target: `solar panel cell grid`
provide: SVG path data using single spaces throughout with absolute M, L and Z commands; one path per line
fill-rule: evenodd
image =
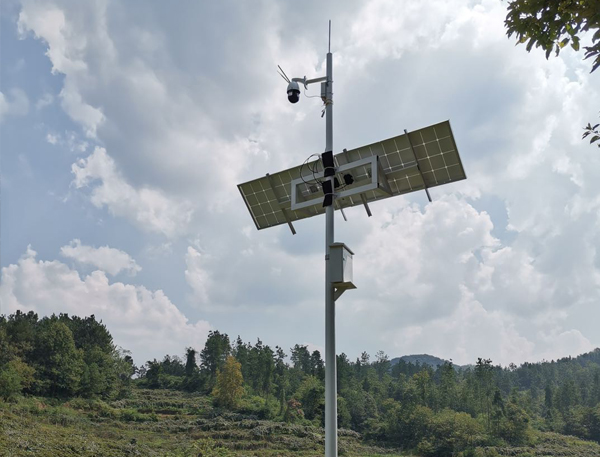
M 393 195 L 398 195 L 460 180 L 466 178 L 454 140 L 449 121 L 438 124 L 369 145 L 343 152 L 335 155 L 335 161 L 338 166 L 377 155 L 387 179 Z M 313 216 L 325 212 L 320 204 L 296 211 L 291 211 L 291 182 L 302 175 L 308 184 L 300 184 L 299 189 L 300 195 L 307 201 L 322 193 L 321 186 L 315 183 L 311 169 L 323 170 L 318 162 L 312 162 L 307 165 L 295 167 L 239 185 L 239 189 L 257 228 L 261 229 Z M 351 171 L 355 181 L 354 188 L 370 179 L 370 166 L 361 166 Z M 359 194 L 336 200 L 335 208 L 356 206 L 363 203 Z M 381 192 L 369 191 L 364 193 L 368 202 L 376 201 L 389 196 Z M 343 184 L 343 176 L 337 177 Z

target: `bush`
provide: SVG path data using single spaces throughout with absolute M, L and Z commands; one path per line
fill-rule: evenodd
M 22 379 L 18 372 L 11 368 L 10 363 L 9 365 L 0 372 L 0 396 L 5 400 L 12 400 L 20 394 L 22 389 L 21 385 Z

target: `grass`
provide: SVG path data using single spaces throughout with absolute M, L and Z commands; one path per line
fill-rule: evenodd
M 0 403 L 0 457 L 38 456 L 43 457 L 69 457 L 73 456 L 115 457 L 119 456 L 204 457 L 294 457 L 323 456 L 324 432 L 322 428 L 309 425 L 292 424 L 260 419 L 256 416 L 223 411 L 214 407 L 209 397 L 173 391 L 134 389 L 129 398 L 112 402 L 96 400 L 74 399 L 64 402 L 52 399 L 24 398 L 15 403 Z M 496 447 L 480 448 L 475 451 L 476 457 L 600 457 L 600 444 L 552 433 L 534 432 L 533 444 L 521 447 Z M 339 433 L 339 455 L 349 457 L 409 457 L 396 449 L 387 449 L 368 443 L 357 432 L 341 429 Z
M 172 391 L 134 389 L 130 398 L 109 403 L 97 400 L 76 399 L 65 402 L 35 398 L 20 399 L 16 404 L 0 403 L 0 457 L 31 456 L 49 457 L 94 456 L 155 456 L 184 457 L 202 455 L 219 457 L 249 456 L 323 456 L 324 433 L 322 428 L 305 425 L 290 424 L 258 419 L 250 415 L 224 413 L 213 407 L 209 397 Z M 398 457 L 402 455 L 399 451 L 391 451 L 364 443 L 358 433 L 348 430 L 339 430 L 339 454 L 351 457 Z

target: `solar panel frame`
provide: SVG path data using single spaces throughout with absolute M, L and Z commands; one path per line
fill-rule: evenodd
M 358 160 L 378 156 L 379 165 L 384 173 L 392 194 L 389 195 L 376 189 L 359 194 L 349 195 L 335 199 L 334 209 L 346 208 L 364 204 L 362 194 L 369 203 L 393 196 L 400 195 L 466 179 L 466 175 L 456 144 L 449 121 L 445 121 L 424 128 L 336 154 L 334 158 L 337 168 Z M 323 175 L 312 172 L 321 161 L 314 161 L 240 184 L 238 188 L 258 230 L 287 223 L 294 232 L 292 222 L 325 213 L 325 210 L 317 199 L 315 205 L 296 210 L 291 209 L 291 182 L 302 178 L 306 183 L 300 183 L 300 195 L 311 196 L 323 196 L 320 186 L 315 184 L 315 176 Z M 348 188 L 359 187 L 360 182 L 369 179 L 369 165 L 363 165 L 351 171 L 356 182 Z M 335 191 L 344 194 L 348 192 Z

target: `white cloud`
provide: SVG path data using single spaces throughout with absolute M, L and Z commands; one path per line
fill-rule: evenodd
M 61 247 L 60 252 L 64 257 L 73 259 L 80 263 L 92 265 L 97 268 L 113 276 L 114 276 L 122 271 L 126 271 L 133 276 L 142 269 L 131 256 L 124 251 L 106 246 L 95 248 L 91 246 L 82 245 L 80 239 L 74 239 L 67 245 Z
M 2 281 L 0 285 L 1 313 L 10 314 L 18 310 L 35 312 L 42 316 L 57 313 L 66 313 L 79 316 L 94 315 L 105 323 L 113 336 L 115 343 L 131 351 L 138 365 L 151 358 L 161 358 L 166 354 L 182 354 L 187 346 L 202 348 L 210 328 L 208 322 L 200 320 L 192 324 L 161 290 L 151 291 L 144 287 L 115 282 L 111 283 L 103 272 L 97 270 L 84 278 L 61 262 L 37 260 L 35 251 L 28 247 L 26 254 L 16 263 L 2 268 Z
M 192 209 L 188 203 L 175 201 L 167 197 L 159 190 L 143 187 L 138 190 L 125 181 L 118 171 L 114 160 L 109 156 L 104 148 L 96 147 L 93 153 L 85 159 L 81 159 L 71 167 L 74 175 L 73 185 L 77 188 L 91 187 L 91 202 L 97 207 L 107 207 L 111 214 L 127 218 L 142 230 L 161 233 L 169 237 L 185 232 L 192 215 Z
M 518 332 L 511 317 L 500 312 L 486 310 L 465 287 L 459 286 L 461 296 L 456 307 L 451 314 L 440 317 L 435 317 L 422 324 L 410 326 L 406 330 L 385 334 L 393 339 L 397 352 L 407 353 L 426 352 L 450 359 L 459 364 L 473 363 L 477 357 L 491 358 L 493 362 L 507 364 L 511 362 L 518 363 L 531 359 L 537 355 L 535 343 Z
M 52 94 L 48 93 L 44 93 L 38 100 L 35 105 L 37 111 L 38 110 L 39 111 L 52 104 L 54 100 L 54 98 Z
M 203 258 L 202 254 L 189 245 L 185 258 L 186 267 L 185 274 L 186 281 L 193 291 L 194 299 L 198 300 L 202 305 L 206 305 L 208 302 L 208 291 L 211 286 L 211 278 L 210 273 L 203 265 Z
M 78 35 L 81 29 L 90 25 L 83 20 L 69 21 L 67 16 L 70 11 L 62 9 L 53 4 L 49 4 L 32 0 L 24 2 L 18 21 L 18 28 L 21 35 L 25 36 L 31 31 L 36 37 L 44 40 L 48 46 L 47 54 L 53 65 L 52 72 L 66 74 L 64 86 L 60 93 L 62 107 L 73 120 L 81 124 L 87 136 L 95 139 L 98 127 L 104 122 L 105 117 L 101 109 L 84 101 L 79 89 L 93 82 L 88 78 L 87 71 L 88 66 L 85 61 L 88 47 L 92 45 L 87 39 L 80 40 Z M 90 14 L 98 14 L 100 21 L 105 7 L 104 2 L 99 2 Z M 93 42 L 94 46 L 107 46 L 107 41 L 103 35 L 96 35 Z
M 9 116 L 25 116 L 29 110 L 29 100 L 26 93 L 23 90 L 16 88 L 9 90 L 10 98 L 8 98 L 0 91 L 0 122 L 2 122 Z
M 46 141 L 54 146 L 60 146 L 66 148 L 72 152 L 77 152 L 81 153 L 86 152 L 89 146 L 89 142 L 85 140 L 81 140 L 79 135 L 72 131 L 65 131 L 64 134 L 49 132 L 46 136 Z
M 354 264 L 355 283 L 359 284 L 359 290 L 347 292 L 341 299 L 343 312 L 340 316 L 343 331 L 364 329 L 367 321 L 374 338 L 365 337 L 373 349 L 393 345 L 393 354 L 421 353 L 426 352 L 453 359 L 460 364 L 471 363 L 478 357 L 490 357 L 498 364 L 555 358 L 587 351 L 600 342 L 570 327 L 570 310 L 579 303 L 592 303 L 600 298 L 598 267 L 594 265 L 594 251 L 579 255 L 575 250 L 573 266 L 564 254 L 551 261 L 551 265 L 566 261 L 569 266 L 559 272 L 549 271 L 543 255 L 531 253 L 528 245 L 503 246 L 491 233 L 494 228 L 488 213 L 476 211 L 471 205 L 455 197 L 445 197 L 424 207 L 397 205 L 398 211 L 374 211 L 373 229 L 365 236 L 363 244 L 353 247 L 357 255 Z M 549 252 L 554 252 L 564 242 L 560 239 Z M 581 240 L 582 250 L 590 240 Z
M 561 345 L 576 350 L 600 343 L 590 331 L 584 331 L 586 313 L 600 299 L 600 263 L 596 248 L 600 233 L 600 154 L 580 140 L 581 127 L 597 114 L 600 96 L 588 64 L 568 50 L 546 61 L 542 53 L 526 50 L 507 39 L 503 26 L 506 4 L 495 0 L 370 1 L 332 5 L 335 88 L 335 149 L 357 146 L 450 117 L 469 180 L 432 190 L 435 202 L 425 208 L 413 203 L 423 196 L 411 196 L 373 204 L 374 218 L 353 217 L 359 210 L 349 210 L 350 222 L 338 230 L 355 252 L 355 281 L 360 288 L 341 297 L 343 329 L 353 335 L 345 352 L 384 349 L 392 355 L 430 351 L 470 363 L 478 354 L 503 362 L 562 355 Z M 323 6 L 290 12 L 282 3 L 253 3 L 251 23 L 245 6 L 226 4 L 217 11 L 204 4 L 188 5 L 184 13 L 155 4 L 140 16 L 133 8 L 104 1 L 91 3 L 57 0 L 52 3 L 25 1 L 19 20 L 21 30 L 45 41 L 53 72 L 64 76 L 60 105 L 85 133 L 104 146 L 72 166 L 74 187 L 89 195 L 91 203 L 147 232 L 167 235 L 168 248 L 158 255 L 176 257 L 184 268 L 164 274 L 165 283 L 185 278 L 190 288 L 190 304 L 208 311 L 231 312 L 231 323 L 246 309 L 265 313 L 264 330 L 271 331 L 273 309 L 294 307 L 307 330 L 320 334 L 322 268 L 322 220 L 299 222 L 295 238 L 284 229 L 255 232 L 235 187 L 237 183 L 302 162 L 310 153 L 322 151 L 323 126 L 317 101 L 309 100 L 290 106 L 274 66 L 280 63 L 290 76 L 321 75 L 327 32 L 310 26 L 323 18 Z M 291 344 L 309 339 L 293 328 L 288 335 Z M 193 248 L 177 242 L 177 236 L 193 239 Z M 66 146 L 66 135 L 47 138 Z

